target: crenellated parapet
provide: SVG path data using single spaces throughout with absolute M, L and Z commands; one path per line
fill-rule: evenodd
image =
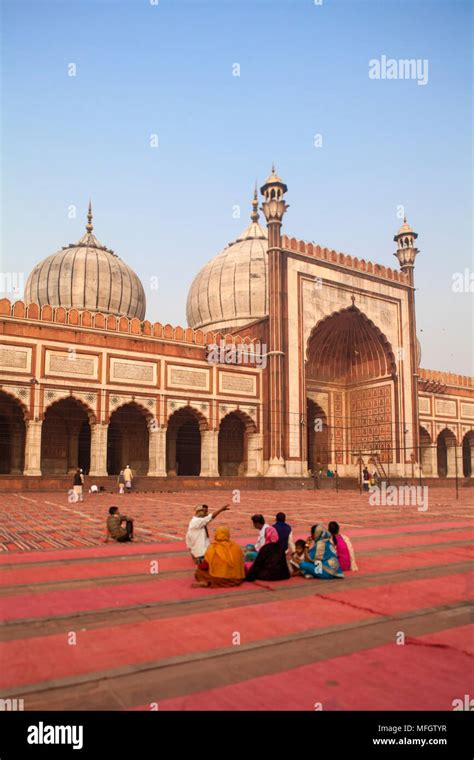
M 404 284 L 409 284 L 409 279 L 407 275 L 395 269 L 378 264 L 327 248 L 323 248 L 319 245 L 283 235 L 282 240 L 283 249 L 293 251 L 341 266 L 347 267 L 385 279 L 390 280 Z
M 439 389 L 448 386 L 452 386 L 470 388 L 474 388 L 474 378 L 469 376 L 435 370 L 419 368 L 418 370 L 419 382 L 423 389 L 428 392 L 439 392 Z
M 258 338 L 243 337 L 236 335 L 177 326 L 133 318 L 62 307 L 53 307 L 49 305 L 39 306 L 35 303 L 26 304 L 20 300 L 13 302 L 5 298 L 0 300 L 0 319 L 6 318 L 33 323 L 37 322 L 45 325 L 66 326 L 76 328 L 82 328 L 136 337 L 145 337 L 151 340 L 156 339 L 191 344 L 198 346 L 207 346 L 211 344 L 240 345 L 251 345 L 258 342 Z

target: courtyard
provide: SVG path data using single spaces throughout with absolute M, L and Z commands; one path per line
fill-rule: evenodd
M 83 503 L 71 503 L 65 493 L 4 493 L 0 495 L 0 571 L 2 619 L 1 699 L 23 699 L 24 710 L 449 710 L 472 691 L 473 626 L 470 607 L 474 593 L 472 566 L 473 490 L 462 487 L 457 501 L 453 489 L 430 487 L 427 511 L 411 506 L 371 506 L 367 495 L 356 492 L 292 491 L 227 491 L 223 480 L 221 488 L 206 492 L 110 494 L 85 495 Z M 232 538 L 242 544 L 255 540 L 250 515 L 261 511 L 270 523 L 278 511 L 285 511 L 296 538 L 306 537 L 312 524 L 336 519 L 353 542 L 359 569 L 342 580 L 316 581 L 294 578 L 287 581 L 246 583 L 236 589 L 192 589 L 193 566 L 183 540 L 195 503 L 207 503 L 211 509 L 228 503 L 231 509 L 211 524 L 211 536 L 217 524 L 229 525 Z M 114 504 L 136 520 L 134 544 L 103 543 L 107 510 Z

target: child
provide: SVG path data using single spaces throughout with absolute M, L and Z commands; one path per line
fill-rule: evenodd
M 288 563 L 289 569 L 292 576 L 300 575 L 300 564 L 304 559 L 304 552 L 306 544 L 304 540 L 300 539 L 295 542 L 295 550 L 290 556 Z
M 333 520 L 328 526 L 328 530 L 332 537 L 333 544 L 336 548 L 340 566 L 343 571 L 357 571 L 358 567 L 356 563 L 354 551 L 350 539 L 345 535 L 339 535 L 339 524 Z

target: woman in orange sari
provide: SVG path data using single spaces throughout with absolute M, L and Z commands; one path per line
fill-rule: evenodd
M 204 560 L 198 567 L 195 573 L 195 582 L 192 587 L 228 587 L 240 585 L 245 578 L 244 561 L 241 547 L 230 539 L 230 533 L 227 527 L 221 526 L 216 529 L 213 541 L 207 549 Z

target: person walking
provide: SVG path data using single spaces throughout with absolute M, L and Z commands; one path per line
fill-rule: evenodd
M 81 469 L 77 467 L 75 474 L 74 473 L 73 485 L 74 501 L 78 501 L 83 502 L 83 492 L 84 476 Z
M 123 472 L 125 483 L 125 485 L 126 493 L 130 493 L 132 488 L 133 473 L 129 465 L 127 464 Z
M 122 469 L 119 474 L 118 477 L 117 481 L 119 488 L 119 494 L 123 494 L 124 493 L 125 483 L 124 470 Z

